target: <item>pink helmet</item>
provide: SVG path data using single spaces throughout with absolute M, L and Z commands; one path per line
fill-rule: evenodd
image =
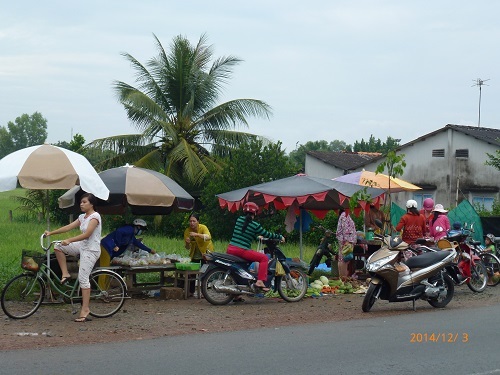
M 244 204 L 243 210 L 244 212 L 248 212 L 253 214 L 257 214 L 259 210 L 259 208 L 257 204 L 253 202 L 248 202 Z
M 423 208 L 428 211 L 432 210 L 434 207 L 434 202 L 432 198 L 426 198 L 423 202 Z

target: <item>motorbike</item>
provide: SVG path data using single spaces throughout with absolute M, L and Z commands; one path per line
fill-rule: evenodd
M 450 265 L 456 257 L 456 251 L 452 248 L 437 252 L 430 252 L 417 256 L 412 256 L 405 260 L 404 253 L 410 246 L 398 236 L 374 234 L 376 238 L 382 241 L 382 247 L 370 256 L 367 261 L 366 268 L 371 277 L 370 283 L 362 304 L 362 312 L 369 312 L 377 299 L 393 302 L 413 301 L 413 309 L 415 310 L 415 301 L 419 299 L 426 300 L 432 307 L 443 308 L 452 300 L 454 293 L 454 282 L 445 270 L 446 266 Z
M 479 293 L 484 291 L 487 285 L 488 279 L 488 270 L 475 247 L 481 242 L 472 241 L 473 225 L 468 228 L 466 223 L 463 229 L 457 230 L 449 231 L 446 238 L 439 240 L 434 246 L 429 245 L 428 240 L 422 239 L 417 240 L 418 247 L 414 248 L 416 254 L 421 254 L 427 252 L 435 252 L 452 247 L 456 249 L 457 255 L 453 262 L 446 267 L 446 272 L 449 274 L 456 285 L 461 285 L 465 284 L 474 292 Z
M 321 226 L 318 226 L 318 228 L 324 230 L 324 235 L 321 239 L 321 241 L 310 263 L 309 269 L 307 273 L 309 275 L 311 275 L 315 269 L 320 264 L 323 257 L 326 257 L 325 263 L 328 267 L 332 267 L 332 262 L 335 256 L 335 254 L 332 248 L 331 238 L 333 233 L 332 231 Z
M 262 294 L 261 288 L 254 286 L 257 279 L 256 273 L 251 270 L 251 262 L 236 256 L 224 253 L 211 252 L 204 255 L 205 262 L 200 269 L 201 277 L 201 288 L 204 298 L 213 305 L 225 305 L 232 301 L 234 297 L 239 295 L 256 296 Z M 267 280 L 263 283 L 274 292 L 278 292 L 281 298 L 288 302 L 296 302 L 301 300 L 307 292 L 308 284 L 308 278 L 301 263 L 288 260 L 283 252 L 279 247 L 279 240 L 262 238 L 264 252 L 269 258 Z

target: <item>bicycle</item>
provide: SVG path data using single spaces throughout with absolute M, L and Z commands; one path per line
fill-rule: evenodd
M 25 271 L 8 282 L 2 292 L 1 297 L 1 307 L 6 315 L 14 319 L 22 319 L 27 318 L 35 313 L 41 305 L 46 295 L 47 288 L 61 296 L 64 302 L 71 303 L 73 309 L 72 313 L 76 315 L 75 303 L 82 302 L 81 291 L 78 279 L 61 284 L 60 278 L 47 264 L 47 254 L 23 250 L 22 255 L 21 266 Z M 90 315 L 99 318 L 109 317 L 119 311 L 128 297 L 126 284 L 120 274 L 108 269 L 96 269 L 91 272 L 90 277 L 91 290 L 90 295 Z M 50 251 L 51 246 L 62 241 L 53 241 L 44 247 L 44 234 L 40 238 L 40 245 L 45 252 Z
M 488 252 L 484 251 L 484 246 L 482 246 L 480 241 L 474 241 L 470 240 L 469 245 L 474 253 L 478 256 L 486 267 L 488 279 L 487 286 L 493 287 L 500 283 L 500 258 L 493 253 Z

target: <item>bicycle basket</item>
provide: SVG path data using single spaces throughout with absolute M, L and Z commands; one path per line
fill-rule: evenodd
M 26 250 L 23 250 L 22 253 L 21 268 L 25 269 L 26 270 L 33 271 L 35 272 L 39 270 L 40 266 L 44 261 L 46 256 L 43 254 L 38 252 Z

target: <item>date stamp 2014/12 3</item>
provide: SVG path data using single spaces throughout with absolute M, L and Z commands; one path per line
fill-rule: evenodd
M 439 332 L 419 333 L 415 333 L 411 332 L 410 335 L 410 343 L 467 343 L 469 340 L 469 334 L 464 332 L 461 333 L 457 332 Z

